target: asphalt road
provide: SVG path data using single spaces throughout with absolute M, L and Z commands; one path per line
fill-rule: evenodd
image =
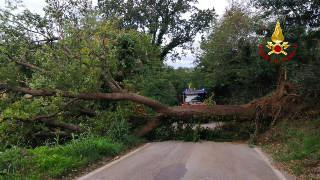
M 247 144 L 221 143 L 206 141 L 200 143 L 171 141 L 157 142 L 150 143 L 135 151 L 126 155 L 115 161 L 80 178 L 77 180 L 181 180 L 268 180 L 281 180 L 292 179 L 289 176 L 279 171 L 272 166 L 265 155 L 258 148 L 250 148 Z

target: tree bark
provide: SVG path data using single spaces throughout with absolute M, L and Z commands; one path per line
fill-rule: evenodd
M 135 133 L 134 135 L 139 137 L 143 137 L 144 136 L 153 130 L 157 127 L 163 124 L 162 120 L 161 122 L 159 118 L 155 117 L 151 120 L 151 121 L 142 128 Z
M 74 132 L 78 132 L 82 133 L 86 132 L 86 130 L 74 124 L 63 122 L 58 122 L 54 120 L 46 119 L 47 120 L 42 120 L 42 121 L 46 126 L 57 127 L 70 130 Z
M 213 115 L 211 116 L 217 115 L 221 116 L 226 115 L 231 115 L 235 116 L 239 118 L 249 118 L 253 117 L 255 113 L 252 107 L 248 105 L 223 105 L 201 106 L 196 106 L 190 105 L 188 106 L 183 106 L 169 107 L 170 111 L 169 111 L 168 115 L 173 116 L 177 118 L 189 118 L 196 115 L 198 116 L 207 115 Z M 153 119 L 142 128 L 135 133 L 135 135 L 141 137 L 147 134 L 157 127 L 165 123 L 155 116 Z
M 33 90 L 31 89 L 18 86 L 14 86 L 3 83 L 0 83 L 0 89 L 4 89 L 10 91 L 17 91 L 32 95 L 33 96 L 54 96 L 59 95 L 63 97 L 71 98 L 75 98 L 87 100 L 108 100 L 112 101 L 129 100 L 134 102 L 138 102 L 144 104 L 148 106 L 154 110 L 158 113 L 167 113 L 171 110 L 170 109 L 161 103 L 155 100 L 136 94 L 129 92 L 123 91 L 125 92 L 113 93 L 90 93 L 80 92 L 76 94 L 71 94 L 71 93 L 67 91 L 49 90 Z

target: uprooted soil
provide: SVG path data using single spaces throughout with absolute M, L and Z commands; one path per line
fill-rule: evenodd
M 263 116 L 268 117 L 273 117 L 274 119 L 293 118 L 297 117 L 299 114 L 299 108 L 302 104 L 304 99 L 304 97 L 295 93 L 297 93 L 297 87 L 294 83 L 288 82 L 279 82 L 277 89 L 268 95 L 264 97 L 257 99 L 254 100 L 245 106 L 249 106 L 254 109 L 256 113 L 261 113 Z

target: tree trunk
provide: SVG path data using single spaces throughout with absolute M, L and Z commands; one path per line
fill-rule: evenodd
M 46 126 L 57 127 L 70 130 L 75 132 L 79 132 L 81 133 L 86 132 L 86 130 L 76 125 L 70 123 L 62 122 L 56 122 L 58 121 L 47 119 L 49 120 L 42 120 Z
M 178 118 L 186 118 L 191 117 L 195 115 L 232 115 L 240 117 L 249 118 L 254 115 L 254 111 L 251 106 L 241 105 L 225 105 L 203 106 L 196 106 L 188 105 L 190 106 L 167 107 L 158 101 L 136 94 L 129 92 L 123 91 L 119 91 L 115 93 L 90 93 L 80 92 L 76 94 L 76 95 L 66 91 L 48 90 L 34 90 L 18 86 L 12 86 L 4 83 L 0 83 L 0 89 L 11 91 L 18 91 L 35 96 L 52 96 L 59 95 L 68 98 L 76 98 L 70 102 L 76 101 L 77 99 L 90 100 L 108 100 L 113 101 L 128 100 L 144 104 L 148 106 L 157 112 L 157 116 L 160 117 L 164 115 L 164 114 L 177 117 Z M 159 118 L 155 117 L 135 134 L 138 136 L 143 136 L 151 131 L 163 123 Z M 50 126 L 60 127 L 74 131 L 79 132 L 84 132 L 84 130 L 75 125 L 67 123 L 51 121 L 47 120 L 43 120 L 44 123 Z M 91 114 L 95 114 L 92 110 Z
M 17 91 L 32 95 L 33 96 L 52 96 L 61 95 L 59 96 L 70 98 L 76 98 L 86 100 L 108 100 L 112 101 L 129 100 L 134 102 L 138 102 L 144 104 L 148 106 L 158 113 L 167 113 L 171 110 L 170 109 L 158 101 L 145 97 L 140 95 L 125 91 L 117 93 L 90 93 L 80 92 L 75 95 L 67 91 L 59 91 L 59 94 L 57 90 L 33 90 L 31 89 L 18 86 L 14 86 L 3 83 L 0 83 L 0 89 L 4 89 L 10 91 Z
M 252 106 L 240 105 L 222 105 L 202 106 L 198 106 L 190 105 L 188 106 L 183 106 L 169 107 L 170 111 L 168 111 L 167 115 L 173 116 L 177 118 L 189 118 L 195 115 L 199 116 L 206 115 L 213 115 L 211 116 L 217 115 L 221 116 L 222 115 L 231 115 L 236 116 L 240 118 L 250 118 L 254 116 L 254 110 L 250 107 Z M 142 128 L 135 133 L 135 135 L 141 137 L 147 134 L 157 127 L 165 123 L 155 116 L 151 121 Z
M 294 94 L 290 94 L 293 85 L 289 83 L 282 83 L 272 95 L 258 99 L 257 99 L 246 105 L 224 105 L 202 106 L 191 106 L 193 105 L 186 106 L 168 107 L 157 101 L 143 96 L 122 90 L 115 93 L 90 93 L 80 92 L 75 95 L 65 91 L 59 91 L 59 94 L 57 90 L 34 90 L 17 86 L 12 86 L 4 83 L 0 83 L 0 88 L 9 91 L 18 91 L 35 96 L 53 96 L 58 95 L 68 98 L 74 98 L 67 105 L 80 99 L 87 100 L 108 100 L 113 101 L 128 100 L 145 104 L 157 112 L 157 116 L 155 117 L 135 134 L 138 136 L 143 136 L 165 122 L 158 117 L 165 115 L 174 116 L 178 118 L 188 118 L 196 115 L 200 116 L 205 115 L 231 115 L 244 118 L 249 118 L 253 117 L 255 113 L 262 113 L 267 116 L 273 117 L 275 112 L 282 110 L 282 112 L 286 112 L 287 116 L 292 116 L 298 112 L 298 108 L 302 101 L 302 97 Z M 79 132 L 83 132 L 84 131 L 77 126 L 66 123 L 59 123 L 52 121 L 44 121 L 47 125 L 51 125 L 68 129 Z M 255 112 L 256 109 L 260 109 L 260 112 Z M 43 118 L 48 116 L 39 116 Z M 291 103 L 291 107 L 287 105 Z M 95 114 L 92 110 L 91 114 Z
M 139 136 L 137 137 L 142 137 L 144 136 L 153 130 L 157 127 L 163 124 L 162 120 L 161 122 L 159 118 L 155 117 L 154 118 L 153 117 L 151 121 L 142 128 L 135 133 L 134 135 Z

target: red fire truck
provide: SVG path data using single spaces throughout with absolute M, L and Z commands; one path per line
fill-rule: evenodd
M 208 94 L 204 89 L 200 90 L 190 90 L 186 89 L 183 93 L 182 97 L 183 105 L 203 105 L 207 104 Z

